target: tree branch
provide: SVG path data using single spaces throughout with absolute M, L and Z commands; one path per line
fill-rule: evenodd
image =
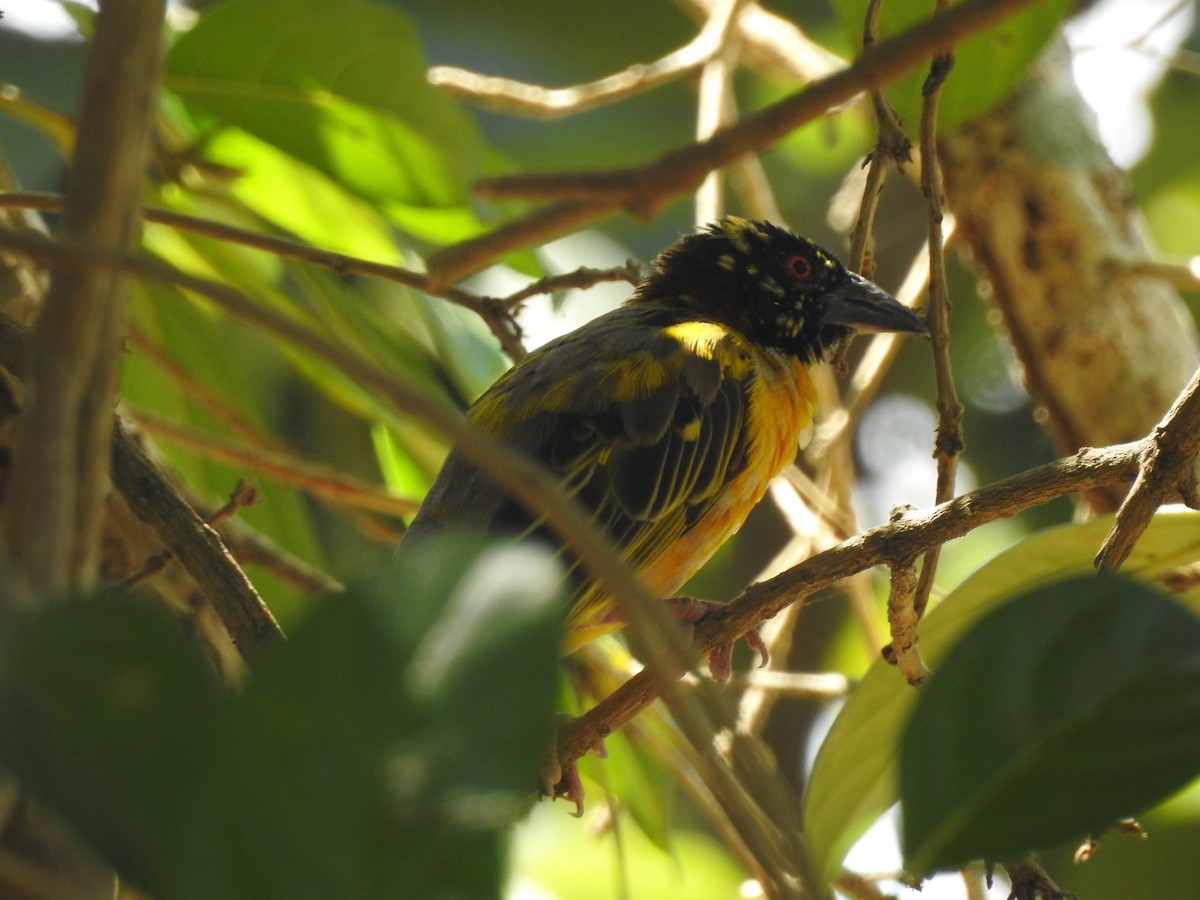
M 1117 512 L 1115 523 L 1105 539 L 1095 561 L 1098 569 L 1116 569 L 1124 561 L 1144 531 L 1157 508 L 1178 492 L 1192 508 L 1200 508 L 1200 499 L 1197 495 L 1196 457 L 1200 449 L 1200 368 L 1188 385 L 1153 433 L 1153 439 L 1147 442 L 1134 485 Z
M 1136 477 L 1140 457 L 1153 437 L 1136 442 L 1100 449 L 1085 449 L 1073 456 L 1026 471 L 927 510 L 908 513 L 897 520 L 865 532 L 813 556 L 779 576 L 752 586 L 696 628 L 696 648 L 702 653 L 741 634 L 793 604 L 843 578 L 872 567 L 910 559 L 988 523 L 1064 495 L 1101 486 L 1126 483 Z M 561 735 L 559 747 L 563 760 L 577 759 L 656 699 L 660 676 L 647 668 L 576 720 Z
M 482 268 L 501 254 L 559 235 L 566 230 L 607 217 L 622 209 L 637 217 L 649 218 L 674 197 L 693 191 L 713 169 L 731 164 L 739 157 L 772 144 L 796 128 L 862 92 L 884 84 L 937 53 L 1030 5 L 1035 0 L 966 0 L 944 13 L 885 41 L 851 65 L 767 107 L 747 115 L 703 141 L 692 143 L 667 153 L 646 166 L 601 172 L 529 175 L 492 180 L 480 185 L 484 197 L 554 197 L 556 201 L 479 237 L 440 251 L 428 259 L 431 281 L 439 285 L 450 284 Z
M 125 325 L 125 274 L 109 267 L 83 267 L 56 273 L 32 334 L 27 407 L 20 420 L 13 471 L 4 514 L 3 535 L 11 557 L 35 589 L 47 595 L 92 582 L 95 573 L 109 449 Z M 164 9 L 163 0 L 110 0 L 101 4 L 89 53 L 78 129 L 60 237 L 66 243 L 83 243 L 115 251 L 132 251 L 139 242 L 141 193 L 159 77 Z

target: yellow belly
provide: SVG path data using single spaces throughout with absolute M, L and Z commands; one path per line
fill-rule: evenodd
M 808 434 L 816 405 L 816 395 L 804 365 L 798 361 L 775 354 L 758 353 L 759 374 L 748 402 L 747 419 L 752 440 L 747 445 L 747 464 L 744 470 L 729 482 L 708 511 L 695 525 L 641 573 L 644 585 L 656 596 L 670 597 L 702 567 L 728 538 L 739 530 L 752 509 L 764 496 L 772 479 L 794 459 L 802 437 Z
M 804 364 L 792 358 L 759 350 L 754 353 L 757 373 L 747 404 L 746 421 L 752 439 L 747 442 L 747 463 L 743 470 L 726 484 L 711 506 L 693 527 L 640 569 L 638 573 L 648 591 L 660 598 L 673 597 L 680 587 L 706 563 L 719 547 L 740 528 L 754 506 L 763 498 L 772 479 L 793 460 L 802 439 L 808 439 L 816 406 L 816 395 Z M 572 617 L 564 648 L 569 652 L 623 625 L 602 612 L 611 603 L 595 585 L 581 597 Z

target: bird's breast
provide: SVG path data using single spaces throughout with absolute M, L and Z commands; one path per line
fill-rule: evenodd
M 753 374 L 747 394 L 746 429 L 746 465 L 728 481 L 706 513 L 642 572 L 647 589 L 660 596 L 672 596 L 744 522 L 750 511 L 764 496 L 772 479 L 794 458 L 801 442 L 809 436 L 817 399 L 806 365 L 796 359 L 771 351 L 755 348 Z

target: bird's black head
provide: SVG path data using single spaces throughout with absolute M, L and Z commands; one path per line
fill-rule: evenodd
M 660 304 L 684 308 L 739 331 L 752 341 L 811 362 L 821 358 L 852 331 L 884 331 L 928 333 L 923 321 L 876 285 L 849 271 L 828 251 L 773 224 L 727 216 L 700 232 L 685 237 L 659 255 L 655 263 L 657 271 L 640 285 L 632 302 Z

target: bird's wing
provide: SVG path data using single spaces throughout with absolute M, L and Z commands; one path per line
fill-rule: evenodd
M 536 355 L 497 384 L 472 410 L 473 419 L 547 464 L 636 571 L 644 570 L 708 510 L 724 485 L 746 465 L 745 409 L 755 372 L 751 354 L 736 334 L 706 322 L 658 321 L 642 313 L 627 320 L 605 316 L 595 330 L 586 329 Z M 577 598 L 583 601 L 573 610 L 572 625 L 587 624 L 602 616 L 606 605 L 588 576 L 577 576 Z M 517 504 L 504 500 L 489 525 L 496 529 L 534 531 L 542 526 Z

